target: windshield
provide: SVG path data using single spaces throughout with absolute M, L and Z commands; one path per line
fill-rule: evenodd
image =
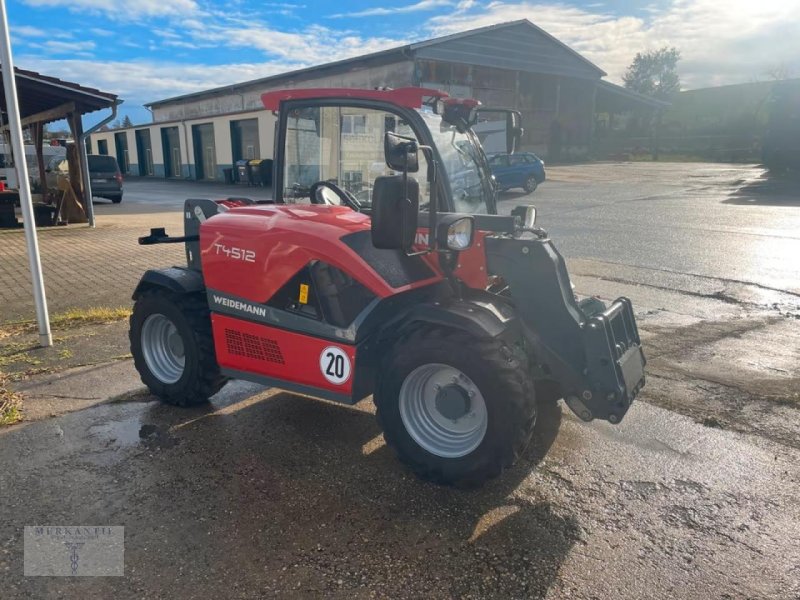
M 493 194 L 493 190 L 483 154 L 474 135 L 470 132 L 460 133 L 455 127 L 444 122 L 440 116 L 428 111 L 419 110 L 420 115 L 427 124 L 440 155 L 443 167 L 450 185 L 455 211 L 472 214 L 489 214 L 490 199 Z
M 95 155 L 88 155 L 88 166 L 90 172 L 116 172 L 118 169 L 117 163 L 115 158 L 111 156 Z

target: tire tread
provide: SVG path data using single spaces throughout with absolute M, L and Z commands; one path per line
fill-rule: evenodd
M 180 406 L 190 406 L 204 403 L 224 386 L 229 379 L 222 375 L 217 364 L 210 318 L 210 312 L 204 298 L 198 294 L 177 294 L 161 288 L 152 288 L 141 293 L 137 299 L 134 312 L 129 319 L 129 336 L 135 366 L 143 382 L 152 393 L 168 404 Z M 170 302 L 182 313 L 194 335 L 194 342 L 199 354 L 198 376 L 190 379 L 179 389 L 156 381 L 152 381 L 145 375 L 149 372 L 142 353 L 135 350 L 140 346 L 140 340 L 136 338 L 140 330 L 134 325 L 137 318 L 136 307 L 141 302 Z
M 376 386 L 375 404 L 377 420 L 383 431 L 385 441 L 401 461 L 422 479 L 440 484 L 446 484 L 469 488 L 478 486 L 500 474 L 515 463 L 525 449 L 531 438 L 536 419 L 536 403 L 534 385 L 526 367 L 509 347 L 497 339 L 478 339 L 464 332 L 440 327 L 417 327 L 409 330 L 397 338 L 381 371 L 394 368 L 393 357 L 401 357 L 408 354 L 412 355 L 422 345 L 432 344 L 436 346 L 460 348 L 480 357 L 487 367 L 497 374 L 498 380 L 504 382 L 507 400 L 511 402 L 513 415 L 521 417 L 513 422 L 512 444 L 505 445 L 502 451 L 486 457 L 466 476 L 449 472 L 444 468 L 417 460 L 404 451 L 387 419 L 385 402 L 394 402 L 398 400 L 380 397 L 381 383 Z

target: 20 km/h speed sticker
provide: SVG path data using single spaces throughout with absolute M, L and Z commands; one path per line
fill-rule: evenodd
M 320 356 L 320 368 L 323 375 L 329 382 L 338 385 L 345 383 L 349 379 L 351 372 L 351 365 L 349 357 L 340 347 L 330 346 L 324 349 Z

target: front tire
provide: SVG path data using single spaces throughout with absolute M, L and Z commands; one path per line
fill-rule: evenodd
M 382 366 L 374 395 L 378 420 L 383 430 L 386 443 L 415 474 L 424 480 L 461 487 L 475 487 L 497 476 L 516 461 L 530 440 L 536 418 L 534 387 L 527 369 L 509 347 L 497 340 L 480 339 L 463 332 L 432 327 L 415 330 L 396 341 Z
M 152 393 L 165 403 L 182 406 L 202 404 L 223 387 L 227 380 L 220 372 L 216 359 L 208 307 L 200 295 L 178 295 L 162 289 L 152 289 L 144 292 L 137 298 L 130 320 L 129 336 L 134 363 L 144 383 Z
M 538 188 L 538 183 L 534 175 L 530 175 L 526 180 L 522 188 L 529 194 L 534 192 Z

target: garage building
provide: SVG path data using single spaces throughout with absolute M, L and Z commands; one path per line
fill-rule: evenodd
M 153 123 L 93 134 L 91 142 L 94 153 L 115 155 L 123 172 L 129 175 L 204 180 L 223 180 L 224 169 L 232 168 L 239 159 L 272 158 L 275 116 L 262 108 L 260 95 L 267 91 L 286 88 L 341 87 L 365 88 L 418 86 L 442 89 L 454 96 L 478 98 L 486 105 L 521 110 L 526 132 L 521 146 L 550 160 L 572 160 L 590 157 L 598 111 L 658 110 L 664 105 L 602 80 L 607 73 L 527 19 L 485 27 L 323 65 L 149 103 Z

